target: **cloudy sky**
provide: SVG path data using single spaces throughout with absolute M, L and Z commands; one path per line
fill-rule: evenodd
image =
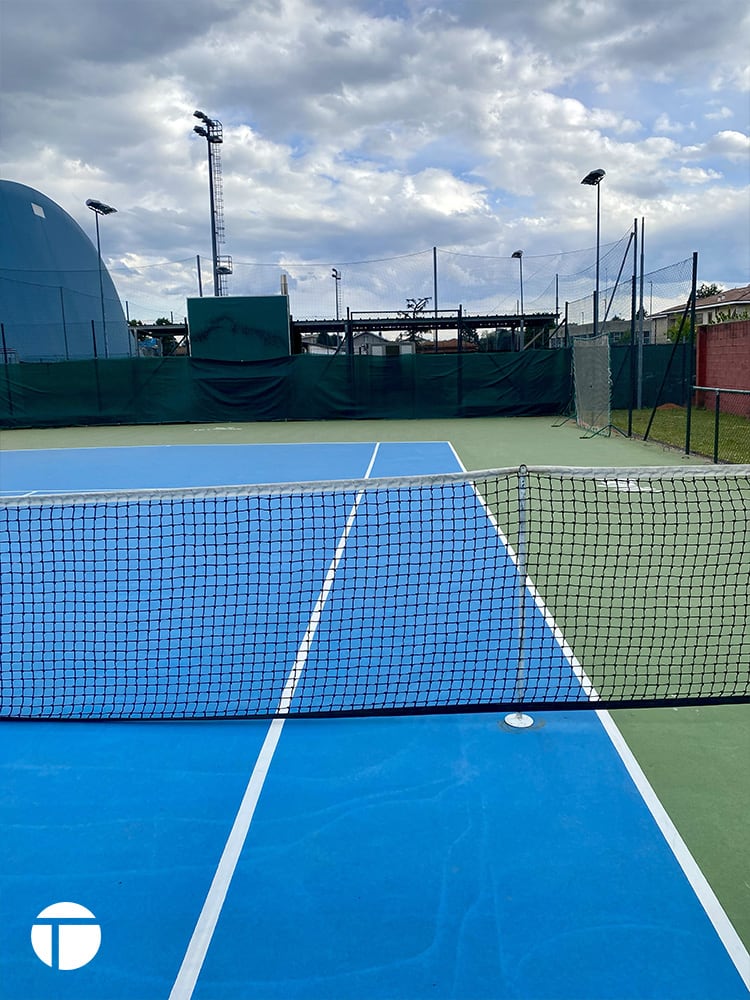
M 56 201 L 93 235 L 93 217 L 83 203 L 93 197 L 117 206 L 118 214 L 102 222 L 103 254 L 122 293 L 147 310 L 194 293 L 195 256 L 211 257 L 205 141 L 193 133 L 195 108 L 222 121 L 226 245 L 237 266 L 228 291 L 245 292 L 251 265 L 312 261 L 330 265 L 415 255 L 436 247 L 481 258 L 507 257 L 523 247 L 530 282 L 536 260 L 595 246 L 595 190 L 579 182 L 594 167 L 607 171 L 601 192 L 603 244 L 615 243 L 644 217 L 647 272 L 699 254 L 699 279 L 729 287 L 750 282 L 749 7 L 741 0 L 435 0 L 0 0 L 2 177 L 33 186 Z

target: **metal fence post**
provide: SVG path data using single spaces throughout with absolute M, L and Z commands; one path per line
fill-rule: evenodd
M 716 388 L 715 395 L 714 430 L 714 437 L 713 460 L 714 464 L 718 464 L 719 440 L 720 405 L 720 390 Z
M 8 410 L 9 415 L 13 415 L 14 410 L 13 405 L 11 379 L 9 367 L 9 357 L 5 333 L 4 323 L 0 323 L 0 338 L 2 346 L 4 368 L 6 379 Z
M 698 260 L 698 253 L 694 251 L 692 261 L 692 284 L 690 300 L 690 320 L 688 348 L 689 354 L 687 361 L 688 365 L 687 378 L 688 394 L 686 402 L 686 432 L 685 455 L 690 454 L 690 444 L 693 390 L 696 379 L 696 333 L 695 329 L 696 323 L 697 276 Z M 685 384 L 684 361 L 683 361 L 683 387 Z

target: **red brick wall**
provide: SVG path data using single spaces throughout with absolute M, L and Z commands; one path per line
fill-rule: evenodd
M 696 384 L 709 387 L 750 390 L 750 319 L 721 324 L 697 327 Z M 750 397 L 735 397 L 728 395 L 721 397 L 721 410 L 750 416 Z M 713 406 L 712 394 L 698 393 L 696 403 L 701 406 Z

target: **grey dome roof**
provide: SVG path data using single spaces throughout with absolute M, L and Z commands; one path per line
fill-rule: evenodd
M 105 266 L 101 267 L 104 300 L 104 324 L 102 320 L 99 262 L 95 244 L 73 218 L 48 197 L 29 187 L 12 181 L 0 180 L 0 321 L 3 325 L 5 345 L 9 360 L 30 361 L 91 358 L 127 356 L 135 351 L 120 300 Z

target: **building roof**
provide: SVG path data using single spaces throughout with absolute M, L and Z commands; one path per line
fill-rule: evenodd
M 382 336 L 371 331 L 364 331 L 353 335 L 353 341 L 356 343 L 364 341 L 370 345 L 379 344 L 384 344 L 393 343 Z
M 437 353 L 457 353 L 459 349 L 459 342 L 457 338 L 450 338 L 452 339 L 439 340 L 437 345 L 438 349 Z M 435 352 L 435 345 L 434 341 L 428 341 L 424 340 L 417 344 L 417 348 L 420 353 L 430 353 Z M 463 339 L 461 345 L 461 350 L 465 352 L 475 352 L 479 350 L 477 344 L 469 340 Z
M 701 308 L 715 306 L 731 306 L 743 304 L 750 304 L 750 284 L 747 285 L 721 291 L 715 295 L 699 299 Z
M 702 310 L 709 308 L 718 307 L 750 306 L 750 284 L 743 286 L 723 290 L 715 295 L 697 299 L 696 307 Z M 681 313 L 685 308 L 685 302 L 665 309 L 652 315 L 657 316 L 670 315 L 674 313 Z

